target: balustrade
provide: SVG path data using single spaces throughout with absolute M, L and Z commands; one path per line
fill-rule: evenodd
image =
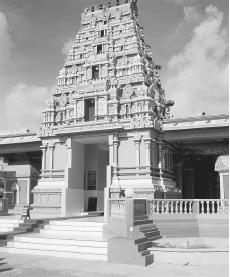
M 125 215 L 125 200 L 123 199 L 110 199 L 109 202 L 109 217 L 124 217 Z
M 148 200 L 148 211 L 150 211 L 150 214 L 202 214 L 200 215 L 209 214 L 228 214 L 229 202 L 229 200 L 225 199 L 151 199 L 153 200 Z

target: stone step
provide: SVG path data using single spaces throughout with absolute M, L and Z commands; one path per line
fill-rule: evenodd
M 134 222 L 134 226 L 136 226 L 148 224 L 153 224 L 153 220 L 147 219 L 145 220 L 135 220 Z
M 79 236 L 96 237 L 103 237 L 103 233 L 101 232 L 97 232 L 93 231 L 89 232 L 84 231 L 68 230 L 64 230 L 48 229 L 43 229 L 39 232 L 42 234 L 48 234 L 65 235 L 72 235 Z
M 76 227 L 74 226 L 79 227 L 79 226 L 82 227 L 96 227 L 103 226 L 107 223 L 101 222 L 96 222 L 80 221 L 70 221 L 66 220 L 58 221 L 59 220 L 53 221 L 52 220 L 48 223 L 51 225 L 60 226 L 71 226 Z
M 153 241 L 159 239 L 160 236 L 161 238 L 160 232 L 159 234 L 155 234 L 147 236 L 146 235 L 146 240 L 149 241 Z
M 107 247 L 98 247 L 86 246 L 66 245 L 60 245 L 45 243 L 34 243 L 28 242 L 30 243 L 25 242 L 11 241 L 13 242 L 8 242 L 7 247 L 12 248 L 23 249 L 27 249 L 47 251 L 58 251 L 74 253 L 91 254 L 96 254 L 103 255 L 101 254 L 107 255 L 108 249 L 107 251 Z
M 82 246 L 102 247 L 107 247 L 108 243 L 106 240 L 92 240 L 94 239 L 89 240 L 77 238 L 68 238 L 68 239 L 63 237 L 63 238 L 59 236 L 60 237 L 42 237 L 42 236 L 38 234 L 38 236 L 16 236 L 14 237 L 14 241 L 18 242 L 33 243 L 38 243 L 59 245 Z
M 142 251 L 141 255 L 144 256 L 146 256 L 150 254 L 150 250 L 144 250 L 146 251 Z
M 134 221 L 135 221 L 138 220 L 136 221 L 141 220 L 148 220 L 148 215 L 143 215 L 141 216 L 134 216 Z
M 70 226 L 64 225 L 55 225 L 49 224 L 44 227 L 45 230 L 49 230 L 66 231 L 71 231 L 88 232 L 102 232 L 103 230 L 103 226 L 76 226 L 68 225 Z
M 152 247 L 152 242 L 146 240 L 146 241 L 137 245 L 138 247 L 138 252 L 141 252 L 146 250 L 151 247 Z
M 0 225 L 1 223 L 8 224 L 17 224 L 22 223 L 25 221 L 18 219 L 5 219 L 1 218 L 0 221 Z
M 9 228 L 5 227 L 0 227 L 0 233 L 10 232 L 14 230 L 14 228 L 8 227 Z
M 145 258 L 145 266 L 147 266 L 153 264 L 154 260 L 154 258 L 153 254 L 148 254 L 150 255 L 146 255 Z
M 157 226 L 154 224 L 145 224 L 140 226 L 139 225 L 139 230 L 142 231 L 144 231 L 150 229 L 157 229 Z
M 92 253 L 94 254 L 84 253 L 73 252 L 57 251 L 42 250 L 34 249 L 17 248 L 13 247 L 1 247 L 0 250 L 0 252 L 15 253 L 20 254 L 24 254 L 41 255 L 58 257 L 69 258 L 73 258 L 85 260 L 90 260 L 107 261 L 108 259 L 108 255 L 106 254 L 98 254 Z
M 0 222 L 0 228 L 14 228 L 19 226 L 19 223 L 12 223 Z

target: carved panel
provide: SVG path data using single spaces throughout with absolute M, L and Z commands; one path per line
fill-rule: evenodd
M 123 95 L 121 95 L 125 98 L 130 98 L 131 97 L 133 93 L 133 89 L 131 85 L 126 85 L 123 90 Z
M 80 118 L 84 116 L 84 101 L 77 101 L 77 118 Z
M 97 111 L 99 116 L 102 115 L 106 115 L 107 113 L 107 102 L 105 98 L 100 98 L 99 97 L 98 102 L 97 106 L 98 104 L 98 109 Z

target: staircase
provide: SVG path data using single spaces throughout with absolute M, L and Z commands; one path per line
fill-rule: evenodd
M 138 216 L 140 217 L 135 217 L 134 222 L 134 226 L 139 226 L 139 231 L 144 234 L 146 241 L 150 242 L 154 242 L 153 241 L 161 238 L 160 232 L 156 225 L 154 223 L 153 225 L 153 220 L 149 219 L 148 220 L 148 216 Z
M 108 245 L 107 241 L 103 236 L 103 227 L 104 223 L 100 222 L 88 221 L 64 220 L 55 220 L 50 222 L 38 233 L 25 234 L 14 236 L 13 241 L 8 241 L 7 246 L 0 248 L 0 251 L 4 252 L 4 251 L 12 253 L 44 255 L 82 259 L 106 261 L 108 260 Z
M 10 232 L 14 231 L 15 228 L 19 227 L 20 223 L 23 223 L 23 220 L 15 219 L 9 219 L 3 218 L 5 219 L 0 219 L 0 235 Z

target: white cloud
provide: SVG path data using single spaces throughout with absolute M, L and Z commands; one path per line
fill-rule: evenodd
M 175 106 L 173 110 L 174 116 L 195 115 L 199 115 L 204 111 L 208 114 L 222 113 L 228 111 L 228 73 L 229 67 L 227 57 L 228 39 L 226 30 L 222 27 L 223 15 L 215 6 L 209 5 L 205 10 L 205 15 L 200 23 L 194 28 L 192 37 L 181 52 L 171 58 L 168 64 L 168 76 L 170 76 L 166 82 L 165 86 L 167 91 L 167 95 L 175 101 Z
M 62 50 L 62 54 L 67 55 L 69 51 L 72 47 L 74 43 L 74 39 L 70 38 L 72 39 L 70 39 L 64 43 Z
M 192 23 L 196 22 L 195 23 L 199 22 L 201 18 L 201 14 L 199 13 L 198 8 L 197 6 L 185 6 L 184 9 L 184 20 L 188 23 Z
M 8 30 L 9 30 L 8 23 L 5 15 L 0 12 L 0 133 L 26 131 L 26 129 L 30 129 L 36 131 L 39 129 L 42 118 L 42 111 L 45 106 L 45 102 L 48 98 L 48 92 L 47 88 L 43 87 L 38 87 L 33 85 L 29 85 L 22 82 L 10 88 L 9 79 L 4 72 L 4 65 L 9 61 L 11 54 L 11 48 L 13 45 L 13 43 Z
M 10 50 L 13 44 L 12 45 L 11 36 L 10 38 L 8 23 L 6 17 L 3 13 L 0 12 L 0 66 L 3 65 L 8 62 L 8 61 L 10 54 Z
M 36 131 L 39 129 L 42 119 L 42 112 L 45 107 L 46 100 L 48 99 L 48 91 L 46 87 L 39 87 L 22 83 L 15 85 L 1 100 L 0 109 L 0 120 L 1 132 L 24 131 L 28 129 Z

